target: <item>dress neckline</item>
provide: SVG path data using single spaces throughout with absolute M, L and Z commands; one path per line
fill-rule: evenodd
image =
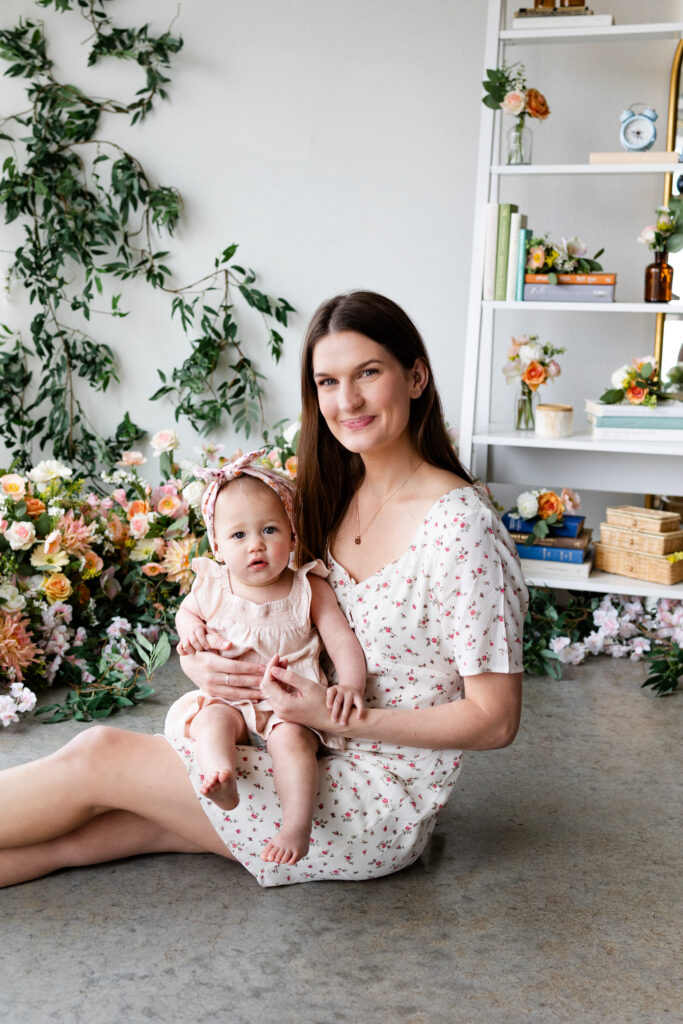
M 351 582 L 353 586 L 357 587 L 383 573 L 388 569 L 397 565 L 414 547 L 417 540 L 432 516 L 435 509 L 442 501 L 459 491 L 476 491 L 476 487 L 470 484 L 466 484 L 444 493 L 433 502 L 405 550 L 397 558 L 386 564 L 379 569 L 360 580 L 356 580 L 343 565 L 336 560 L 328 548 L 327 559 L 334 563 Z

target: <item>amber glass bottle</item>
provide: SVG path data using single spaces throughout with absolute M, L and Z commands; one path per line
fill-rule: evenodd
M 668 253 L 656 251 L 654 255 L 656 261 L 645 268 L 645 288 L 644 301 L 649 302 L 670 302 L 672 297 L 672 291 L 673 269 L 668 262 Z

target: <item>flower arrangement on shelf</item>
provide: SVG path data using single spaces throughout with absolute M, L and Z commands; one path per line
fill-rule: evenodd
M 542 237 L 533 236 L 527 240 L 526 253 L 526 271 L 531 274 L 547 274 L 549 283 L 558 284 L 557 273 L 588 273 L 602 271 L 602 265 L 597 261 L 604 251 L 603 247 L 591 258 L 587 257 L 587 246 L 579 237 L 575 236 L 569 239 L 562 238 L 560 243 L 551 242 L 546 235 Z
M 189 591 L 193 578 L 191 563 L 193 556 L 209 552 L 200 506 L 205 483 L 193 478 L 193 462 L 177 464 L 173 458 L 180 443 L 174 431 L 165 429 L 152 437 L 153 455 L 159 458 L 162 482 L 154 487 L 139 474 L 146 460 L 140 451 L 124 451 L 113 471 L 100 474 L 106 493 L 98 493 L 74 477 L 73 469 L 57 460 L 45 460 L 26 473 L 0 472 L 0 721 L 5 727 L 36 706 L 35 691 L 59 682 L 72 688 L 64 703 L 43 707 L 39 713 L 52 713 L 51 722 L 74 716 L 81 720 L 105 717 L 121 707 L 134 706 L 154 691 L 139 681 L 141 673 L 148 678 L 170 654 L 169 636 L 174 637 L 174 616 L 182 596 Z M 297 422 L 283 429 L 284 422 L 276 426 L 263 463 L 294 479 L 296 475 L 295 446 L 299 427 Z M 221 445 L 206 445 L 196 450 L 203 465 L 225 463 Z
M 551 490 L 535 490 L 522 492 L 517 496 L 516 505 L 510 510 L 510 515 L 519 517 L 531 524 L 533 528 L 524 544 L 528 546 L 548 536 L 551 531 L 551 526 L 562 526 L 566 516 L 575 516 L 581 506 L 581 496 L 566 486 L 559 495 Z
M 506 164 L 527 164 L 531 162 L 531 134 L 525 126 L 525 116 L 544 121 L 550 112 L 545 96 L 534 88 L 527 88 L 525 66 L 518 62 L 511 65 L 504 64 L 501 69 L 486 69 L 486 79 L 482 84 L 486 94 L 482 101 L 486 106 L 494 110 L 499 109 L 515 118 L 515 123 L 506 136 L 507 149 L 506 156 Z
M 521 390 L 517 403 L 515 419 L 515 427 L 519 430 L 534 430 L 533 395 L 541 385 L 560 376 L 561 369 L 554 356 L 564 353 L 567 349 L 547 343 L 539 344 L 537 335 L 523 335 L 518 338 L 512 337 L 505 364 L 502 369 L 508 383 L 520 380 Z
M 676 252 L 683 248 L 683 197 L 676 196 L 670 198 L 668 206 L 659 206 L 655 212 L 655 223 L 645 226 L 636 240 L 642 244 L 646 244 L 653 252 Z
M 630 364 L 625 364 L 613 372 L 611 379 L 611 387 L 600 396 L 600 402 L 607 404 L 615 404 L 625 401 L 632 405 L 641 405 L 653 408 L 657 406 L 658 402 L 674 399 L 683 400 L 683 395 L 677 389 L 679 385 L 679 379 L 682 375 L 676 366 L 669 371 L 669 383 L 661 382 L 654 355 L 633 359 Z

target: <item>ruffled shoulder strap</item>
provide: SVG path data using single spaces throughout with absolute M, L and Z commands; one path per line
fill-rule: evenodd
M 295 570 L 296 579 L 292 593 L 292 602 L 301 625 L 311 626 L 310 616 L 311 588 L 308 578 L 309 574 L 325 579 L 330 572 L 321 560 L 313 560 Z
M 310 573 L 325 579 L 331 572 L 319 558 L 310 562 L 306 563 L 297 570 L 301 575 L 304 578 Z
M 199 581 L 203 581 L 212 579 L 221 580 L 226 577 L 226 571 L 225 566 L 206 556 L 199 556 L 192 559 L 191 567 Z

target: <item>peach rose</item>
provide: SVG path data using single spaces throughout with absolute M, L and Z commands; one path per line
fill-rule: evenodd
M 30 519 L 37 519 L 42 513 L 46 511 L 46 505 L 39 499 L 34 497 L 28 496 L 24 499 L 26 507 L 26 512 Z
M 161 575 L 164 571 L 162 567 L 159 563 L 152 562 L 142 565 L 141 570 L 145 576 L 152 578 Z
M 557 514 L 558 518 L 562 518 L 564 511 L 564 506 L 561 500 L 555 492 L 549 491 L 541 494 L 538 498 L 538 514 L 541 519 L 546 519 L 552 515 Z
M 501 103 L 501 109 L 506 113 L 513 115 L 519 115 L 524 111 L 527 98 L 526 94 L 522 91 L 512 90 L 506 94 Z
M 117 464 L 121 466 L 136 466 L 145 464 L 147 460 L 140 451 L 134 450 L 126 450 L 121 453 L 121 459 Z
M 150 509 L 149 503 L 147 501 L 139 500 L 134 500 L 129 503 L 126 510 L 127 517 L 130 521 L 137 515 L 149 513 Z
M 119 516 L 112 516 L 107 525 L 107 532 L 110 538 L 115 544 L 119 544 L 125 542 L 129 534 L 128 524 L 123 523 Z
M 522 381 L 533 391 L 545 382 L 547 377 L 546 370 L 539 362 L 532 360 L 527 366 L 521 377 Z
M 0 476 L 0 485 L 4 494 L 16 501 L 24 497 L 26 493 L 26 479 L 18 474 L 9 473 Z
M 72 585 L 66 576 L 62 573 L 53 573 L 43 581 L 43 590 L 49 603 L 52 604 L 58 601 L 63 601 L 71 595 L 73 591 Z
M 635 386 L 631 386 L 626 389 L 626 399 L 632 404 L 641 404 L 647 395 L 649 390 L 650 389 Z
M 544 119 L 549 115 L 550 111 L 545 98 L 538 90 L 532 88 L 527 91 L 526 104 L 526 112 L 532 117 L 539 119 Z
M 149 529 L 148 514 L 140 513 L 131 518 L 129 524 L 130 534 L 135 540 L 139 540 L 145 537 Z

